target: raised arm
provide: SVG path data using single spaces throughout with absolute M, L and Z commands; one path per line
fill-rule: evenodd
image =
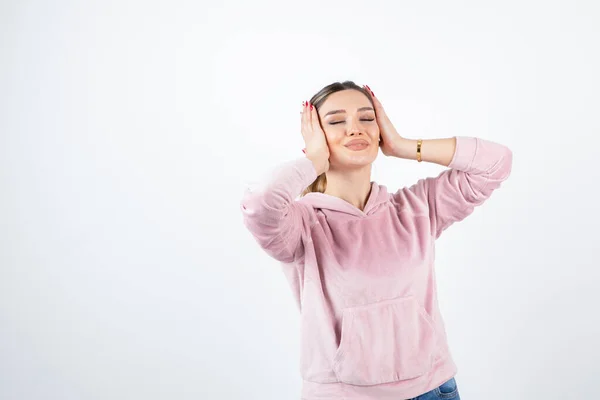
M 279 165 L 265 181 L 247 188 L 244 193 L 240 205 L 243 217 L 243 222 L 260 246 L 272 257 L 283 262 L 291 262 L 302 255 L 303 249 L 301 237 L 303 225 L 304 206 L 293 200 L 317 178 L 317 172 L 312 161 L 307 156 Z
M 429 214 L 431 218 L 431 230 L 437 239 L 445 229 L 455 222 L 462 220 L 472 213 L 475 207 L 484 203 L 510 174 L 512 166 L 512 151 L 507 147 L 501 144 L 475 137 L 459 136 L 453 138 L 441 139 L 423 140 L 421 148 L 422 160 L 450 167 L 436 177 L 430 177 L 422 179 L 407 189 L 402 189 L 394 196 L 402 196 L 404 190 L 408 190 L 427 203 L 429 207 Z M 416 140 L 402 139 L 397 149 L 397 157 L 416 160 Z

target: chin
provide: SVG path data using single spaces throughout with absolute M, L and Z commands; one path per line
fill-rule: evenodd
M 336 154 L 336 158 L 337 164 L 344 165 L 352 165 L 356 166 L 367 165 L 371 163 L 377 158 L 378 152 L 374 151 L 372 145 L 367 148 L 359 151 L 355 151 L 345 148 Z

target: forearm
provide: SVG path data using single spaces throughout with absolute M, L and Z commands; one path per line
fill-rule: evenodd
M 421 157 L 422 161 L 430 162 L 446 166 L 448 166 L 452 160 L 456 149 L 456 140 L 455 136 L 450 138 L 436 139 L 426 139 L 422 140 L 421 151 Z M 417 140 L 402 138 L 395 144 L 395 157 L 413 160 L 417 160 Z

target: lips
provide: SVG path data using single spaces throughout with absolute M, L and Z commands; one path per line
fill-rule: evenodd
M 351 145 L 360 145 L 365 144 L 363 145 L 368 145 L 368 142 L 363 139 L 356 139 L 352 140 L 344 145 L 347 147 Z

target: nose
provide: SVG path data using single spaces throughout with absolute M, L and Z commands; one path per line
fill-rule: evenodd
M 348 132 L 350 136 L 360 135 L 364 134 L 362 133 L 363 131 L 362 126 L 358 118 L 352 118 L 350 125 L 349 123 L 349 128 Z
M 358 136 L 356 137 L 361 137 L 365 135 L 365 133 L 361 130 L 356 129 L 352 129 L 348 131 L 348 136 L 353 137 Z

